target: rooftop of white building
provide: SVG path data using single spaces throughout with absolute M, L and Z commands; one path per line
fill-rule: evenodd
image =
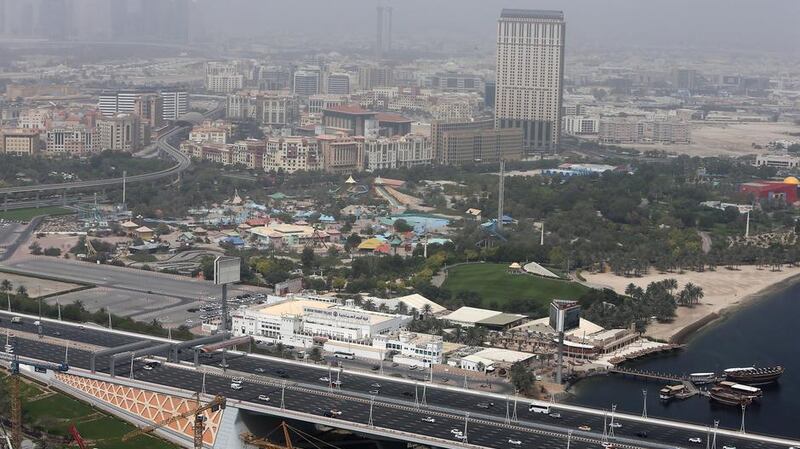
M 252 311 L 261 315 L 279 316 L 284 315 L 302 315 L 306 307 L 311 307 L 323 309 L 327 309 L 335 306 L 334 303 L 303 299 L 291 299 L 265 306 L 257 306 L 250 309 Z
M 549 325 L 549 317 L 546 317 L 537 319 L 516 327 L 511 330 L 524 331 L 528 331 L 545 334 L 555 334 L 556 331 Z M 565 336 L 571 336 L 580 337 L 587 336 L 601 332 L 605 330 L 604 328 L 584 318 L 581 318 L 578 327 L 574 329 L 565 332 Z

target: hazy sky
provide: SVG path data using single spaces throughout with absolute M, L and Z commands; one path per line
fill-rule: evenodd
M 440 38 L 450 37 L 481 42 L 491 38 L 499 12 L 503 7 L 561 9 L 566 14 L 569 46 L 656 46 L 712 48 L 741 48 L 750 50 L 777 51 L 796 50 L 800 45 L 800 0 L 449 0 L 383 0 L 384 4 L 394 6 L 394 33 L 422 35 Z M 227 27 L 239 20 L 238 31 L 248 33 L 258 30 L 336 34 L 362 35 L 372 41 L 375 28 L 375 8 L 379 0 L 197 0 L 199 6 L 218 20 L 223 17 Z
M 343 41 L 372 47 L 375 40 L 376 6 L 380 3 L 394 8 L 394 42 L 409 41 L 456 42 L 463 46 L 491 49 L 496 21 L 502 8 L 562 9 L 566 14 L 568 46 L 574 48 L 662 47 L 681 48 L 743 49 L 750 51 L 797 51 L 800 46 L 800 0 L 1 0 L 0 9 L 5 4 L 5 35 L 28 24 L 28 29 L 46 29 L 53 24 L 62 24 L 59 3 L 73 9 L 71 24 L 79 38 L 113 35 L 111 26 L 125 19 L 108 20 L 113 11 L 123 11 L 126 3 L 133 12 L 159 5 L 167 11 L 178 11 L 188 1 L 191 6 L 190 35 L 219 39 L 236 36 L 262 37 L 287 36 L 313 38 L 305 43 L 312 52 L 314 42 L 334 46 Z M 131 16 L 127 26 L 148 33 L 141 17 Z M 161 27 L 175 27 L 179 20 L 168 16 L 161 21 Z M 151 23 L 167 14 L 144 14 Z M 50 10 L 58 17 L 46 17 Z

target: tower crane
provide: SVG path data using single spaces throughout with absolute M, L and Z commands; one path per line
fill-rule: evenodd
M 63 372 L 69 371 L 68 365 L 62 364 L 43 362 L 39 362 L 32 360 L 22 359 L 16 354 L 0 353 L 0 360 L 6 360 L 10 361 L 10 373 L 11 419 L 12 423 L 11 444 L 12 449 L 20 449 L 22 442 L 22 411 L 20 395 L 20 383 L 19 374 L 21 365 L 33 367 L 36 372 L 44 373 L 48 370 Z
M 125 442 L 137 436 L 151 433 L 157 430 L 165 427 L 180 420 L 194 416 L 194 449 L 202 449 L 203 445 L 203 436 L 205 429 L 205 418 L 203 414 L 206 410 L 210 410 L 214 412 L 225 408 L 226 400 L 223 396 L 217 396 L 206 405 L 201 405 L 198 396 L 197 407 L 183 413 L 171 417 L 158 423 L 132 431 L 122 437 L 122 441 Z

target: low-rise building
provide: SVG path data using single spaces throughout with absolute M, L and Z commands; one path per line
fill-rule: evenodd
M 350 304 L 345 305 L 339 304 L 333 299 L 313 296 L 293 296 L 272 304 L 242 308 L 232 313 L 232 330 L 236 336 L 252 336 L 255 340 L 263 342 L 279 342 L 290 345 L 307 347 L 316 342 L 328 340 L 357 343 L 370 346 L 374 337 L 387 334 L 399 330 L 411 321 L 412 317 L 405 315 L 384 313 L 368 311 L 354 307 Z
M 449 314 L 442 316 L 443 320 L 465 327 L 473 327 L 478 326 L 496 330 L 503 330 L 520 324 L 528 318 L 524 315 L 505 313 L 492 310 L 469 307 L 464 306 Z
M 598 132 L 600 142 L 605 143 L 651 143 L 674 144 L 687 144 L 691 142 L 690 131 L 690 124 L 684 121 L 672 120 L 658 118 L 654 119 L 645 119 L 633 117 L 602 117 L 599 122 Z
M 196 127 L 193 127 L 189 135 L 189 141 L 197 143 L 227 144 L 228 134 L 228 129 L 223 127 L 207 126 L 200 126 Z
M 428 334 L 415 333 L 404 331 L 400 331 L 389 334 L 375 336 L 372 340 L 372 346 L 382 351 L 385 357 L 391 353 L 391 360 L 401 365 L 412 366 L 429 367 L 433 364 L 439 364 L 443 363 L 443 353 L 444 343 L 442 337 Z
M 762 166 L 773 167 L 783 169 L 792 169 L 800 166 L 800 157 L 784 154 L 763 154 L 756 157 L 755 166 Z
M 271 245 L 277 248 L 282 248 L 294 246 L 304 246 L 316 242 L 324 243 L 330 241 L 330 236 L 323 230 L 318 230 L 312 226 L 284 223 L 271 223 L 265 226 L 254 227 L 246 231 L 260 243 L 264 245 Z
M 565 134 L 574 135 L 593 135 L 598 133 L 600 120 L 596 117 L 589 117 L 577 115 L 566 115 L 562 118 L 563 124 L 562 129 Z

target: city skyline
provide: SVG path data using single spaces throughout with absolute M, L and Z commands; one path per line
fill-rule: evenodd
M 0 7 L 5 4 L 0 32 L 8 36 L 26 37 L 39 36 L 57 38 L 63 35 L 73 39 L 137 39 L 179 42 L 215 42 L 238 38 L 255 39 L 284 36 L 322 38 L 321 44 L 361 45 L 374 49 L 376 32 L 376 7 L 391 11 L 392 20 L 383 27 L 391 27 L 391 47 L 402 48 L 410 43 L 438 42 L 450 45 L 469 44 L 485 50 L 486 39 L 494 33 L 493 18 L 500 8 L 562 9 L 570 19 L 571 31 L 566 43 L 568 48 L 645 48 L 654 47 L 716 50 L 720 48 L 785 52 L 797 52 L 792 43 L 800 40 L 800 30 L 793 26 L 792 18 L 800 15 L 800 4 L 789 0 L 768 0 L 756 3 L 743 0 L 706 0 L 699 2 L 687 0 L 643 2 L 636 0 L 618 0 L 601 4 L 587 0 L 542 0 L 533 4 L 520 0 L 509 0 L 497 3 L 476 0 L 402 1 L 345 0 L 341 2 L 306 0 L 298 2 L 260 2 L 253 0 L 230 0 L 222 4 L 208 0 L 175 0 L 152 2 L 148 0 L 117 0 L 112 4 L 103 0 L 18 0 L 0 2 Z M 118 22 L 119 11 L 131 11 L 128 23 Z M 52 11 L 65 11 L 52 21 Z M 137 15 L 147 11 L 147 22 Z

